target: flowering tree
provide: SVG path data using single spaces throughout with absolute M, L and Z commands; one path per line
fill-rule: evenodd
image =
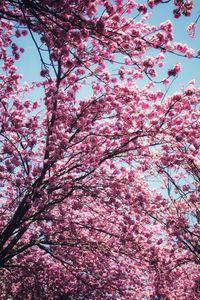
M 0 136 L 1 148 L 0 177 L 1 181 L 0 206 L 0 295 L 1 299 L 146 299 L 200 299 L 200 263 L 199 224 L 200 220 L 199 183 L 199 105 L 200 90 L 196 88 L 194 80 L 190 81 L 187 87 L 171 95 L 155 85 L 159 82 L 168 87 L 181 70 L 179 62 L 169 69 L 164 79 L 158 79 L 157 72 L 164 65 L 165 53 L 170 52 L 180 56 L 199 59 L 200 51 L 196 53 L 187 46 L 173 40 L 173 26 L 171 21 L 167 21 L 156 27 L 147 23 L 150 13 L 157 4 L 164 5 L 165 1 L 149 0 L 147 4 L 131 0 L 61 0 L 57 1 L 3 0 L 0 5 L 0 63 L 1 70 L 0 81 Z M 41 79 L 30 84 L 23 83 L 15 62 L 23 59 L 24 48 L 18 46 L 27 34 L 31 37 L 38 52 L 41 64 Z M 174 17 L 187 16 L 192 12 L 192 1 L 175 0 Z M 191 36 L 194 32 L 195 22 L 188 29 Z M 36 90 L 40 95 L 34 99 L 31 95 Z M 154 56 L 147 54 L 154 48 Z M 152 185 L 152 179 L 158 183 Z

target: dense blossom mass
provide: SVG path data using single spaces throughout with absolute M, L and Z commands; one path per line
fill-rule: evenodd
M 200 51 L 174 40 L 173 29 L 173 18 L 184 18 L 192 13 L 193 1 L 173 0 L 174 11 L 169 11 L 169 19 L 158 26 L 152 25 L 148 20 L 155 8 L 165 9 L 170 1 L 162 0 L 135 1 L 131 0 L 1 0 L 0 5 L 0 222 L 0 299 L 71 300 L 100 300 L 104 299 L 121 300 L 200 300 L 200 220 L 199 105 L 200 91 L 192 80 L 175 93 L 170 93 L 170 85 L 181 72 L 179 57 L 195 59 L 199 63 Z M 34 82 L 28 83 L 28 79 L 22 77 L 16 66 L 28 49 L 27 38 L 31 40 L 38 53 L 38 63 L 41 67 L 40 72 Z M 177 63 L 162 71 L 163 79 L 157 75 L 165 64 L 165 55 L 169 52 L 177 56 Z M 186 28 L 190 36 L 195 37 L 195 27 L 195 21 Z

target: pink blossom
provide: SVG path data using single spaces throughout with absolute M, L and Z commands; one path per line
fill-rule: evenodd
M 162 11 L 168 7 L 166 1 L 148 0 L 149 7 L 135 0 L 81 0 L 37 1 L 38 6 L 30 1 L 2 0 L 0 6 L 1 15 L 0 30 L 0 193 L 0 299 L 89 299 L 94 300 L 127 299 L 175 299 L 179 300 L 200 299 L 199 282 L 200 264 L 198 259 L 199 227 L 199 127 L 199 109 L 200 90 L 191 77 L 186 85 L 180 84 L 177 75 L 184 71 L 179 62 L 194 58 L 196 52 L 187 45 L 174 40 L 173 30 L 174 18 L 169 14 L 170 20 L 164 21 Z M 22 48 L 29 54 L 31 44 L 39 55 L 33 59 L 40 74 L 30 85 L 25 71 L 23 82 L 19 73 L 20 65 L 28 66 Z M 176 10 L 175 17 L 183 16 L 181 26 L 187 26 L 184 17 L 191 13 L 192 5 L 190 0 L 176 1 L 172 4 Z M 152 25 L 157 14 L 155 5 L 159 5 L 161 25 Z M 29 33 L 33 39 L 32 43 L 23 37 Z M 159 77 L 168 72 L 167 79 Z M 149 20 L 151 13 L 155 18 Z M 175 65 L 169 66 L 174 59 Z
M 188 25 L 187 30 L 189 37 L 194 38 L 195 37 L 195 33 L 196 25 L 195 23 L 192 23 Z
M 49 72 L 47 69 L 42 69 L 40 73 L 41 76 L 44 77 L 48 76 Z

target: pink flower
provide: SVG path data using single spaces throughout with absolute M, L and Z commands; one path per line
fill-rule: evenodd
M 174 9 L 173 12 L 175 18 L 179 18 L 181 16 L 181 12 L 180 9 Z
M 138 8 L 138 11 L 144 14 L 147 12 L 147 8 L 144 4 L 140 4 Z
M 179 62 L 178 64 L 177 62 L 177 64 L 175 64 L 173 69 L 168 70 L 168 76 L 176 76 L 178 72 L 179 73 L 181 69 Z
M 25 36 L 28 34 L 28 31 L 26 30 L 22 30 L 21 33 L 24 37 Z
M 176 63 L 174 67 L 175 72 L 178 73 L 180 72 L 181 68 L 181 67 L 180 63 Z
M 192 24 L 189 24 L 187 28 L 187 32 L 189 36 L 189 37 L 194 38 L 195 36 L 196 24 L 194 23 L 190 23 Z
M 14 58 L 15 56 L 15 60 L 19 60 L 20 56 L 18 53 L 15 53 Z
M 193 58 L 194 54 L 194 50 L 191 48 L 189 48 L 186 52 L 186 56 L 189 58 Z
M 154 0 L 148 0 L 148 6 L 151 8 L 153 8 L 154 4 L 155 6 Z
M 42 69 L 40 73 L 41 76 L 44 77 L 48 76 L 49 72 L 47 69 Z
M 167 78 L 164 78 L 162 81 L 163 84 L 166 85 L 170 82 L 169 81 Z
M 21 35 L 21 33 L 18 28 L 15 33 L 15 35 L 18 39 Z

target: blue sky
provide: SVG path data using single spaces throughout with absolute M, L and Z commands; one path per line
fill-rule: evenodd
M 157 25 L 166 20 L 171 19 L 174 25 L 174 30 L 175 40 L 183 43 L 187 43 L 191 48 L 198 49 L 200 48 L 200 21 L 197 25 L 196 37 L 195 39 L 189 38 L 186 29 L 191 22 L 195 21 L 200 11 L 197 6 L 197 1 L 195 1 L 196 6 L 194 8 L 191 17 L 186 17 L 182 16 L 182 17 L 178 19 L 174 19 L 172 12 L 174 8 L 172 1 L 167 4 L 162 4 L 155 6 L 152 11 L 152 15 L 151 19 L 147 22 Z M 175 63 L 180 62 L 182 67 L 182 71 L 174 82 L 170 90 L 171 93 L 186 85 L 191 79 L 195 79 L 197 86 L 200 86 L 200 77 L 199 75 L 200 59 L 193 59 L 181 58 L 176 56 L 172 54 L 166 54 L 166 63 L 161 74 L 161 78 L 158 78 L 158 80 L 164 78 L 168 69 L 172 68 Z M 35 45 L 30 37 L 26 37 L 22 39 L 17 39 L 17 44 L 25 48 L 25 51 L 22 55 L 20 60 L 16 64 L 18 68 L 19 72 L 23 74 L 23 81 L 32 82 L 32 81 L 40 79 L 40 74 L 39 76 L 41 65 L 40 60 Z M 38 95 L 36 90 L 33 95 L 37 97 Z M 163 85 L 157 88 L 163 88 Z M 146 1 L 140 1 L 142 3 Z
M 172 2 L 168 4 L 161 4 L 155 7 L 152 11 L 152 17 L 146 22 L 150 22 L 151 24 L 158 25 L 164 21 L 171 19 L 174 25 L 174 33 L 176 42 L 186 43 L 192 48 L 196 50 L 200 49 L 200 20 L 197 26 L 196 35 L 195 39 L 190 38 L 186 30 L 188 25 L 196 20 L 200 12 L 200 8 L 197 7 L 197 2 L 200 2 L 196 0 L 195 2 L 196 4 L 190 17 L 182 17 L 178 19 L 174 19 L 172 10 L 173 11 L 174 7 L 172 4 Z M 187 85 L 190 80 L 195 79 L 197 87 L 200 87 L 200 77 L 199 73 L 200 65 L 200 59 L 190 59 L 178 57 L 173 54 L 166 54 L 166 61 L 165 65 L 163 69 L 160 73 L 160 77 L 158 80 L 166 77 L 167 70 L 172 68 L 176 62 L 180 62 L 182 66 L 182 70 L 179 74 L 177 79 L 173 83 L 169 91 L 169 95 L 183 87 Z M 18 45 L 24 47 L 25 51 L 22 55 L 21 59 L 17 61 L 17 65 L 19 72 L 23 74 L 23 81 L 26 81 L 30 83 L 35 80 L 41 80 L 40 73 L 41 65 L 39 56 L 36 48 L 30 36 L 16 41 Z M 29 97 L 32 99 L 36 100 L 42 96 L 42 89 L 36 89 Z M 81 97 L 86 97 L 89 92 L 90 94 L 90 80 L 81 93 Z M 153 182 L 154 178 L 153 177 L 151 185 L 159 189 L 159 185 L 155 177 L 155 182 Z M 155 86 L 159 89 L 165 90 L 165 86 L 162 84 Z M 141 81 L 139 84 L 141 88 L 144 81 Z M 152 50 L 152 54 L 153 53 L 157 54 L 156 50 Z
M 159 24 L 165 20 L 170 19 L 172 20 L 174 28 L 174 36 L 176 41 L 179 42 L 188 44 L 189 47 L 197 50 L 200 49 L 200 20 L 197 24 L 196 31 L 196 37 L 193 39 L 189 37 L 186 30 L 188 25 L 196 20 L 200 12 L 200 7 L 197 7 L 199 1 L 194 1 L 194 7 L 192 13 L 190 17 L 185 17 L 183 16 L 178 19 L 173 18 L 173 14 L 172 12 L 174 8 L 173 1 L 168 4 L 161 4 L 154 7 L 151 22 L 156 25 Z M 191 79 L 195 79 L 198 87 L 200 84 L 200 77 L 199 73 L 200 63 L 200 59 L 193 59 L 181 58 L 176 56 L 172 54 L 167 54 L 166 67 L 171 66 L 176 62 L 180 62 L 182 67 L 182 71 L 179 75 L 174 85 L 173 89 L 177 89 L 183 85 L 188 83 Z

